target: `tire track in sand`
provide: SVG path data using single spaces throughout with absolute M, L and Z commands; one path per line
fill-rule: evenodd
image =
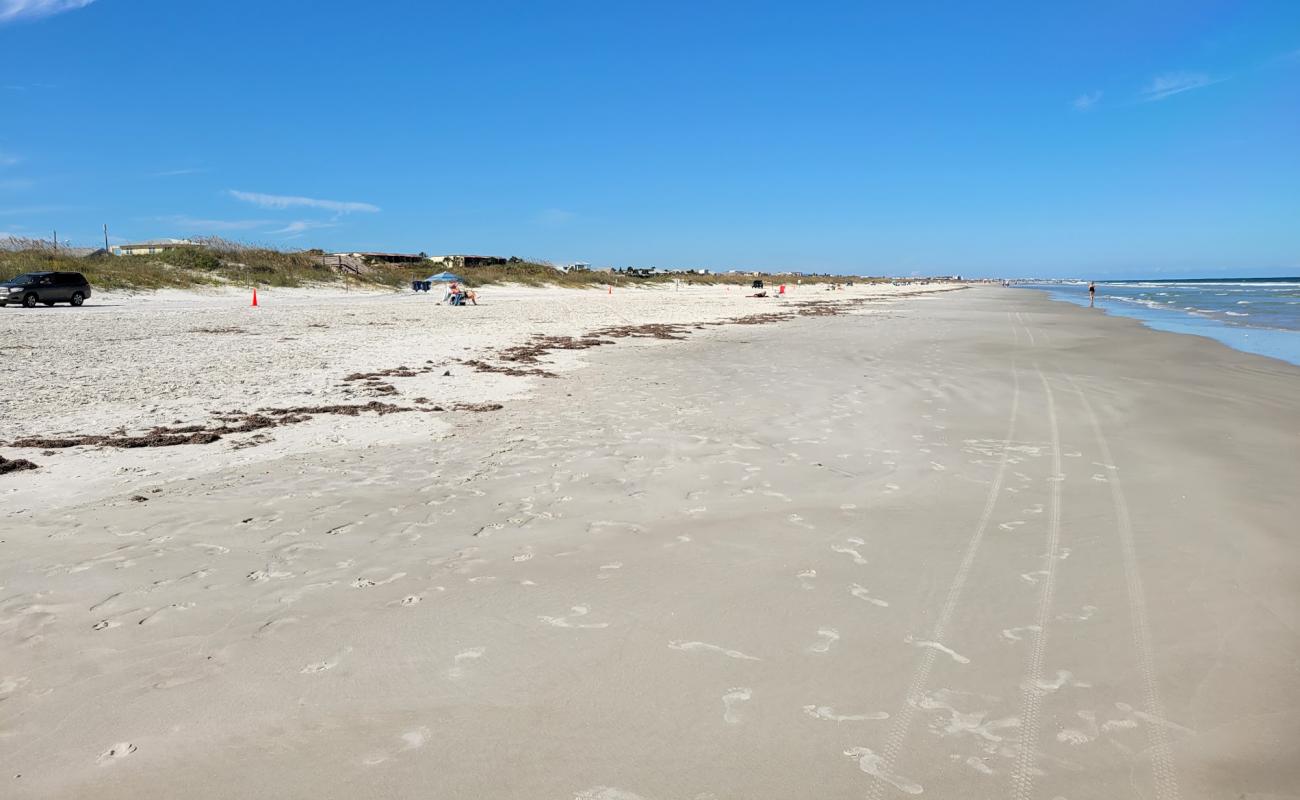
M 1020 383 L 1018 370 L 1013 360 L 1012 366 L 1013 390 L 1007 431 L 1002 443 L 999 461 L 981 514 L 965 550 L 929 639 L 935 642 L 943 642 L 962 595 L 972 567 L 1000 495 L 1009 456 L 1009 445 L 1014 438 L 1020 403 Z M 916 792 L 905 790 L 912 794 L 920 793 L 920 786 L 893 774 L 901 747 L 907 737 L 914 716 L 927 687 L 929 677 L 938 654 L 937 649 L 926 647 L 923 651 L 912 677 L 899 712 L 895 718 L 883 751 L 875 759 L 871 773 L 873 777 L 868 795 L 871 800 L 880 800 L 887 786 L 899 787 L 900 783 L 917 788 Z
M 1048 628 L 1052 615 L 1059 546 L 1063 480 L 1059 426 L 1052 388 L 1036 362 L 1034 367 L 1044 389 L 1048 414 L 1052 455 L 1052 469 L 1046 564 L 1042 578 L 1035 632 L 1021 691 L 1021 733 L 1020 746 L 1012 776 L 1012 796 L 1018 800 L 1030 800 L 1036 769 L 1035 763 L 1044 692 L 1040 685 L 1048 638 Z
M 1109 471 L 1109 485 L 1116 516 L 1116 527 L 1122 550 L 1133 636 L 1142 682 L 1144 712 L 1161 721 L 1166 718 L 1158 687 L 1144 590 L 1135 548 L 1131 520 L 1118 468 Z M 1146 729 L 1151 758 L 1156 800 L 1178 800 L 1180 792 L 1171 752 L 1168 730 L 1165 725 L 1147 724 Z M 1103 463 L 1111 465 L 1115 463 L 1099 420 L 1083 388 L 1070 376 L 1062 374 L 1077 393 L 1090 423 Z

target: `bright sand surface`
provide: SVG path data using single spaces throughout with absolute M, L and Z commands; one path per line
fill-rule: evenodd
M 582 798 L 588 800 L 835 797 L 1272 798 L 1300 796 L 1300 550 L 1294 537 L 1300 512 L 1300 369 L 1046 299 L 1032 291 L 985 288 L 865 304 L 852 314 L 693 330 L 684 341 L 625 339 L 612 346 L 558 354 L 558 378 L 518 378 L 441 364 L 540 332 L 573 334 L 611 324 L 719 319 L 776 307 L 698 287 L 678 293 L 502 293 L 477 310 L 415 305 L 425 299 L 288 297 L 254 312 L 187 297 L 95 309 L 3 313 L 6 353 L 57 334 L 68 351 L 67 369 L 11 372 L 3 403 L 6 439 L 33 427 L 78 432 L 198 420 L 210 409 L 367 400 L 346 394 L 342 375 L 434 360 L 439 370 L 393 381 L 392 402 L 504 402 L 503 410 L 320 418 L 268 431 L 273 441 L 237 450 L 235 440 L 155 450 L 0 451 L 42 466 L 0 478 L 0 797 L 294 797 Z M 187 333 L 198 328 L 242 327 L 246 333 Z

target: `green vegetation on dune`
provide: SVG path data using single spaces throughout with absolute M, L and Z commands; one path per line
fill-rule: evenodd
M 175 247 L 153 255 L 115 256 L 100 252 L 87 256 L 76 256 L 65 247 L 55 247 L 49 242 L 25 239 L 0 240 L 0 281 L 26 272 L 49 271 L 81 272 L 95 288 L 143 290 L 213 286 L 260 286 L 289 287 L 349 282 L 355 285 L 402 288 L 442 270 L 430 263 L 391 265 L 373 262 L 360 271 L 342 270 L 320 251 L 288 251 L 212 238 L 192 246 Z M 748 288 L 755 277 L 750 274 L 659 274 L 639 278 L 626 273 L 598 271 L 561 271 L 548 264 L 517 259 L 505 265 L 453 269 L 470 286 L 510 284 L 580 288 L 666 284 L 728 284 Z M 770 290 L 782 283 L 843 283 L 845 276 L 762 275 Z
M 285 287 L 335 283 L 345 280 L 368 285 L 395 286 L 406 280 L 406 276 L 387 269 L 368 270 L 362 274 L 344 273 L 310 253 L 240 245 L 222 240 L 207 241 L 200 245 L 173 248 L 153 255 L 115 256 L 101 252 L 85 257 L 75 256 L 65 248 L 55 248 L 48 242 L 12 239 L 0 244 L 0 279 L 7 279 L 22 273 L 44 271 L 68 271 L 83 273 L 95 288 L 140 290 L 232 285 Z

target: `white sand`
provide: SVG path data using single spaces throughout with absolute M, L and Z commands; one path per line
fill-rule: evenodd
M 225 444 L 172 448 L 211 455 L 173 472 L 173 452 L 34 455 L 42 470 L 0 478 L 3 486 L 43 492 L 65 463 L 145 459 L 94 494 L 71 482 L 50 506 L 21 510 L 24 493 L 6 489 L 0 559 L 0 784 L 10 798 L 434 797 L 632 799 L 851 797 L 1281 798 L 1298 796 L 1300 721 L 1300 547 L 1296 543 L 1300 369 L 1010 290 L 988 289 L 907 299 L 872 313 L 700 331 L 684 342 L 628 342 L 569 355 L 591 365 L 549 380 L 510 379 L 531 394 L 492 414 L 420 415 L 454 427 L 419 437 L 396 429 L 382 448 L 357 434 L 376 420 L 324 417 L 305 424 L 344 442 L 244 463 Z M 305 369 L 328 399 L 340 372 L 392 365 L 369 360 Z M 575 315 L 610 301 L 588 298 L 568 305 Z M 332 305 L 338 316 L 390 304 Z M 271 328 L 257 348 L 273 352 L 282 333 Z
M 859 286 L 831 293 L 815 287 L 789 286 L 788 300 L 746 298 L 752 290 L 717 286 L 664 286 L 606 291 L 507 286 L 482 289 L 478 306 L 459 308 L 439 304 L 440 293 L 342 291 L 335 289 L 262 289 L 255 309 L 249 291 L 99 293 L 82 308 L 4 309 L 0 316 L 0 354 L 13 361 L 12 376 L 0 398 L 0 442 L 26 437 L 108 433 L 121 428 L 134 435 L 160 425 L 203 424 L 219 411 L 383 401 L 407 402 L 420 396 L 447 407 L 457 403 L 499 402 L 528 396 L 535 382 L 461 367 L 458 361 L 488 357 L 499 348 L 526 342 L 535 334 L 578 336 L 590 330 L 625 324 L 706 322 L 777 310 L 793 301 L 880 297 L 950 288 L 937 284 L 925 286 Z M 126 489 L 141 478 L 191 476 L 231 464 L 249 465 L 295 453 L 378 446 L 445 435 L 450 427 L 438 417 L 366 416 L 340 426 L 337 420 L 315 421 L 264 436 L 273 440 L 250 449 L 235 449 L 253 436 L 231 437 L 220 445 L 131 451 L 78 449 L 50 458 L 0 446 L 0 456 L 37 460 L 44 471 L 10 477 L 0 485 L 0 498 L 15 494 L 18 508 L 46 507 L 60 501 L 68 484 L 77 483 L 76 501 Z M 376 398 L 341 380 L 347 375 L 404 366 L 423 367 L 429 361 L 446 369 L 392 381 L 401 395 Z M 577 365 L 574 354 L 559 352 L 551 361 L 554 372 Z M 25 359 L 33 360 L 29 369 L 14 367 Z

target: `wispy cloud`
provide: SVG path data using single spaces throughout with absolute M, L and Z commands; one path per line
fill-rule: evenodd
M 95 0 L 0 0 L 0 25 L 25 19 L 35 19 L 82 8 L 91 4 Z
M 71 206 L 55 205 L 48 205 L 44 206 L 33 206 L 4 208 L 0 208 L 0 216 L 33 216 L 66 211 L 72 208 Z
M 31 188 L 34 184 L 34 180 L 23 178 L 16 178 L 14 179 L 6 179 L 0 180 L 0 190 L 19 190 Z
M 578 215 L 574 212 L 556 208 L 552 208 L 541 211 L 536 217 L 536 223 L 547 226 L 557 226 L 565 224 L 577 218 Z
M 19 157 L 0 149 L 0 167 L 8 167 L 18 164 L 21 160 Z
M 206 172 L 207 170 L 200 168 L 184 168 L 182 169 L 176 169 L 152 173 L 152 177 L 170 177 L 191 175 Z
M 1178 94 L 1206 87 L 1219 82 L 1224 79 L 1214 79 L 1205 73 L 1189 72 L 1171 72 L 1156 76 L 1144 87 L 1140 91 L 1140 99 L 1145 102 L 1159 101 Z
M 171 215 L 154 218 L 157 221 L 193 232 L 204 232 L 249 230 L 274 224 L 274 221 L 257 219 L 251 220 L 226 220 L 197 218 L 186 215 Z
M 1089 111 L 1100 102 L 1103 93 L 1099 90 L 1088 92 L 1075 98 L 1073 102 L 1073 107 L 1079 111 Z
M 285 238 L 296 238 L 304 234 L 309 231 L 318 229 L 336 227 L 338 223 L 307 220 L 299 220 L 288 223 L 285 227 L 276 230 L 266 231 L 270 235 L 285 235 Z
M 300 207 L 325 209 L 340 214 L 355 212 L 373 213 L 382 210 L 376 206 L 365 202 L 327 200 L 296 196 L 287 196 L 229 190 L 229 194 L 236 199 L 264 208 L 277 209 L 284 209 Z

